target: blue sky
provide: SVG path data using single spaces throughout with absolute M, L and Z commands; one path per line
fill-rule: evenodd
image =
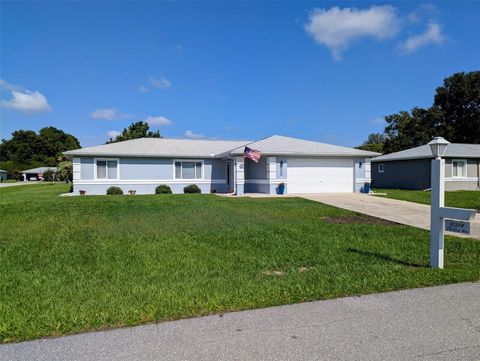
M 382 116 L 415 106 L 430 106 L 435 90 L 453 72 L 478 70 L 480 55 L 479 2 L 409 2 L 387 3 L 351 2 L 185 2 L 1 2 L 1 53 L 0 74 L 2 89 L 0 136 L 7 139 L 15 129 L 37 129 L 53 125 L 77 136 L 83 146 L 105 143 L 110 132 L 120 131 L 133 121 L 146 120 L 166 137 L 199 137 L 229 139 L 255 139 L 274 134 L 280 134 L 349 146 L 359 145 L 369 133 L 383 130 Z

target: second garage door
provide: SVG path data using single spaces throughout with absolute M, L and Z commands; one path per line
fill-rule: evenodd
M 288 182 L 288 193 L 316 193 L 339 192 L 353 192 L 354 186 L 353 159 L 335 158 L 289 158 L 287 174 Z

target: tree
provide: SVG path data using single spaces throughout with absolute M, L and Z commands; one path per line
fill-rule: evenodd
M 357 147 L 359 149 L 370 151 L 374 152 L 383 153 L 384 144 L 386 137 L 384 134 L 378 133 L 371 133 L 363 144 Z
M 66 181 L 64 182 L 68 183 L 73 181 L 73 166 L 72 162 L 67 160 L 68 161 L 63 161 L 58 164 L 58 169 L 56 173 L 56 177 L 61 181 Z
M 384 117 L 387 123 L 385 130 L 384 152 L 389 153 L 394 152 L 426 144 L 435 136 L 442 135 L 443 121 L 443 115 L 436 106 L 426 109 L 415 107 L 410 112 L 404 111 Z
M 386 138 L 383 150 L 388 153 L 426 144 L 435 136 L 442 136 L 451 142 L 480 144 L 480 70 L 467 73 L 461 72 L 444 79 L 443 85 L 436 89 L 433 104 L 430 108 L 425 109 L 417 107 L 413 108 L 411 112 L 403 111 L 385 117 L 387 124 L 385 131 Z
M 454 74 L 444 80 L 443 86 L 437 88 L 434 100 L 434 105 L 442 112 L 444 119 L 444 127 L 442 136 L 451 142 L 480 144 L 480 71 L 465 73 L 463 72 Z
M 58 162 L 57 157 L 67 150 L 80 148 L 80 144 L 77 138 L 63 131 L 53 127 L 47 127 L 41 129 L 38 134 L 30 130 L 19 130 L 12 133 L 11 139 L 7 140 L 3 139 L 0 145 L 0 167 L 10 172 L 16 169 L 22 170 L 42 166 L 56 166 Z
M 140 138 L 161 138 L 159 130 L 155 131 L 151 131 L 148 123 L 143 121 L 139 121 L 131 124 L 126 128 L 124 128 L 123 132 L 114 139 L 110 138 L 110 139 L 107 143 L 111 143 Z
M 54 127 L 47 127 L 40 129 L 38 138 L 40 143 L 39 145 L 41 153 L 46 157 L 56 158 L 62 153 L 67 150 L 76 149 L 80 148 L 80 144 L 77 138 L 72 135 L 65 133 L 65 132 Z
M 0 148 L 0 160 L 3 161 L 11 160 L 16 161 L 22 163 L 26 163 L 30 162 L 33 158 L 35 154 L 38 154 L 39 147 L 39 143 L 37 135 L 34 131 L 19 130 L 12 133 L 12 138 L 8 140 L 3 139 Z

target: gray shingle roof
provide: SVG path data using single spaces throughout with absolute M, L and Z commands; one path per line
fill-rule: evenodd
M 417 147 L 380 156 L 372 159 L 372 162 L 403 160 L 416 159 L 433 158 L 429 145 L 425 145 Z M 472 144 L 452 143 L 447 146 L 444 157 L 453 158 L 480 158 L 480 144 Z
M 73 156 L 105 156 L 116 157 L 121 156 L 144 157 L 184 157 L 189 158 L 200 157 L 205 158 L 216 157 L 220 154 L 237 147 L 250 142 L 246 140 L 240 141 L 209 140 L 199 139 L 179 139 L 157 138 L 141 138 L 120 142 L 89 147 L 65 152 L 65 154 Z
M 245 145 L 258 150 L 267 155 L 292 155 L 315 156 L 375 156 L 379 154 L 371 152 L 345 147 L 321 143 L 283 136 L 275 135 L 255 142 L 249 141 L 202 140 L 155 138 L 143 138 L 85 148 L 64 152 L 71 156 L 100 156 L 117 157 L 121 156 L 144 157 L 155 157 L 216 158 L 231 155 L 243 155 Z
M 38 168 L 34 168 L 22 171 L 21 173 L 44 173 L 49 170 L 54 171 L 54 172 L 58 169 L 55 167 L 36 167 Z
M 248 144 L 248 147 L 258 150 L 266 155 L 283 155 L 316 156 L 377 156 L 379 153 L 372 152 L 346 147 L 322 143 L 295 138 L 277 135 L 274 135 Z M 234 155 L 243 154 L 244 148 L 240 147 L 232 150 L 230 154 Z

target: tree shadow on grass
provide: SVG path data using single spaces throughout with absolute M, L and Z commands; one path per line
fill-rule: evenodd
M 402 265 L 410 267 L 421 268 L 428 268 L 428 266 L 427 265 L 409 262 L 394 258 L 390 256 L 379 253 L 366 251 L 354 248 L 348 248 L 347 251 L 349 252 L 358 254 L 363 256 L 370 257 Z

